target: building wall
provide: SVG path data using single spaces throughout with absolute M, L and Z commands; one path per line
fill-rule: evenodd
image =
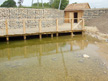
M 77 18 L 79 18 L 79 19 L 83 17 L 83 11 L 68 11 L 70 12 L 65 12 L 65 18 L 70 18 L 74 19 L 74 12 L 77 12 L 78 14 Z M 65 22 L 68 23 L 71 21 L 69 19 L 65 19 Z M 79 20 L 78 19 L 78 21 L 79 21 Z
M 46 20 L 42 21 L 42 27 L 49 27 L 47 26 L 51 27 L 51 26 L 56 24 L 56 18 L 61 19 L 59 18 L 64 18 L 64 11 L 63 10 L 51 9 L 39 9 L 25 8 L 0 8 L 0 20 L 13 19 L 44 19 L 53 18 L 53 20 L 47 20 L 49 21 Z M 21 27 L 23 26 L 19 24 L 21 23 L 23 22 L 21 21 L 20 23 L 18 22 L 14 22 L 20 25 L 16 26 L 18 25 L 16 25 L 12 22 L 10 20 L 9 25 L 9 27 L 13 27 L 15 25 L 16 29 L 17 27 Z M 37 21 L 33 22 L 31 21 L 27 21 L 27 25 L 28 23 L 31 27 L 34 23 L 35 26 L 36 22 L 38 25 L 38 22 Z M 5 23 L 0 21 L 0 29 L 2 26 L 3 28 L 5 24 L 3 24 Z M 59 24 L 63 24 L 64 20 L 62 19 L 63 20 L 59 20 Z
M 96 18 L 106 13 L 108 13 L 108 8 L 103 8 L 105 9 L 94 9 L 84 10 L 84 14 L 83 18 L 85 18 L 85 21 L 88 22 L 89 22 L 90 19 Z

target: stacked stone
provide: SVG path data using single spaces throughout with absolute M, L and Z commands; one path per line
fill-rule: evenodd
M 6 8 L 0 8 L 0 29 L 5 29 L 6 28 L 5 25 L 5 20 L 8 19 L 9 19 L 9 12 L 8 8 L 4 9 Z
M 27 9 L 27 14 L 26 12 L 27 16 L 26 18 L 29 19 L 36 19 L 36 13 L 35 9 Z
M 37 20 L 26 20 L 25 25 L 26 28 L 38 28 L 39 26 L 39 21 Z
M 11 29 L 23 28 L 23 20 L 17 20 L 19 19 L 15 20 L 10 20 L 8 23 L 8 28 Z
M 5 25 L 5 21 L 0 21 L 0 29 L 5 29 L 6 28 Z
M 17 14 L 17 18 L 20 19 L 27 19 L 28 15 L 27 12 L 28 14 L 28 10 L 24 8 L 19 9 L 21 8 L 17 9 L 18 10 Z
M 48 19 L 50 20 L 46 19 L 44 20 L 42 20 L 42 27 L 52 27 L 56 26 L 56 19 L 51 19 L 53 20 Z
M 8 28 L 12 28 L 16 29 L 19 28 L 23 28 L 23 21 L 24 19 L 26 23 L 25 24 L 26 27 L 32 27 L 30 28 L 38 27 L 39 25 L 39 20 L 37 19 L 42 19 L 42 25 L 42 27 L 49 27 L 56 26 L 56 19 L 59 19 L 59 24 L 63 24 L 64 21 L 62 20 L 60 20 L 60 18 L 64 18 L 64 11 L 59 10 L 55 9 L 37 9 L 23 8 L 0 8 L 0 18 L 1 20 L 5 19 L 3 20 L 9 19 L 8 26 L 9 24 Z M 0 21 L 0 28 L 6 27 L 5 26 L 5 22 L 2 23 L 2 21 Z M 48 20 L 48 19 L 52 19 L 53 20 Z M 43 20 L 43 19 L 47 19 L 45 20 Z
M 36 19 L 43 19 L 44 17 L 44 10 L 42 9 L 36 9 L 36 11 L 35 9 L 36 13 L 35 16 L 36 14 Z
M 9 9 L 7 8 L 0 8 L 0 17 L 1 21 L 3 19 L 9 19 Z
M 94 9 L 84 10 L 84 14 L 83 19 L 84 17 L 86 21 L 89 21 L 91 19 L 96 18 L 106 13 L 108 13 L 108 8 L 103 8 L 105 9 Z
M 18 9 L 14 8 L 10 8 L 8 9 L 9 11 L 9 19 L 18 19 Z

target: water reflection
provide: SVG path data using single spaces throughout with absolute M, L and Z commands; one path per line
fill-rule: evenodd
M 41 40 L 37 39 L 33 39 L 25 41 L 19 41 L 9 42 L 8 44 L 2 43 L 0 47 L 0 81 L 108 81 L 108 71 L 107 67 L 103 62 L 97 51 L 95 51 L 99 48 L 94 44 L 94 39 L 92 42 L 91 38 L 86 37 L 76 36 L 73 38 L 72 38 L 69 36 L 63 36 L 65 37 L 60 37 L 51 39 L 49 38 L 45 38 Z M 85 53 L 86 53 L 91 57 L 89 58 L 84 58 L 81 56 Z
M 35 40 L 20 42 L 19 44 L 19 42 L 11 43 L 9 45 L 9 41 L 7 45 L 5 45 L 1 46 L 0 53 L 0 58 L 8 58 L 8 60 L 12 60 L 10 59 L 13 58 L 16 56 L 24 56 L 22 57 L 27 58 L 31 56 L 39 56 L 40 59 L 40 56 L 51 55 L 60 53 L 64 53 L 72 51 L 75 51 L 82 50 L 87 47 L 88 43 L 88 42 L 84 40 L 87 38 L 81 38 L 80 40 L 76 40 L 76 38 L 72 39 L 73 38 L 68 38 L 68 41 L 67 38 L 62 38 L 62 37 L 58 39 L 54 38 L 53 40 L 49 39 L 48 39 L 44 41 L 44 38 L 43 41 L 39 41 L 39 40 L 35 42 Z M 56 41 L 53 41 L 54 40 Z M 34 42 L 31 42 L 32 41 Z M 66 48 L 68 49 L 65 49 Z

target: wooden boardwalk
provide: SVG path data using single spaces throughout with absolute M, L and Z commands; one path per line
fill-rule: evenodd
M 22 23 L 22 26 L 24 27 L 18 28 L 11 28 L 7 27 L 10 26 L 8 24 L 9 20 L 5 20 L 5 28 L 0 28 L 0 39 L 2 37 L 6 37 L 6 40 L 9 41 L 9 37 L 22 36 L 24 36 L 24 40 L 26 40 L 26 36 L 33 35 L 39 35 L 40 39 L 41 39 L 43 34 L 51 34 L 51 37 L 53 37 L 53 34 L 56 34 L 57 37 L 59 34 L 60 33 L 69 33 L 70 32 L 73 37 L 73 33 L 76 32 L 84 32 L 85 31 L 84 28 L 85 30 L 84 23 L 84 19 L 79 19 L 81 20 L 77 23 L 73 23 L 74 20 L 72 19 L 70 19 L 70 23 L 65 23 L 65 22 L 62 24 L 57 23 L 59 22 L 57 18 L 56 21 L 56 25 L 55 26 L 47 27 L 42 27 L 42 19 L 40 19 L 38 23 L 38 27 L 27 27 L 25 26 L 25 22 Z

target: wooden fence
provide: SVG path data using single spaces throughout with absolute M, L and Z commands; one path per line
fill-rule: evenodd
M 85 23 L 83 18 L 77 20 L 79 21 L 78 23 L 74 23 L 74 19 L 68 18 L 61 18 L 59 19 L 12 19 L 0 20 L 0 37 L 6 37 L 6 40 L 9 41 L 9 37 L 14 36 L 24 36 L 24 39 L 26 39 L 26 36 L 31 35 L 39 35 L 40 39 L 42 38 L 42 34 L 51 34 L 51 37 L 53 37 L 53 34 L 56 34 L 57 37 L 59 33 L 71 32 L 72 37 L 73 36 L 73 32 L 80 32 L 78 31 L 82 32 L 85 31 L 85 27 L 84 24 L 85 26 L 84 22 Z M 70 20 L 70 23 L 65 23 L 65 20 L 68 19 Z M 2 24 L 3 23 L 5 24 Z

